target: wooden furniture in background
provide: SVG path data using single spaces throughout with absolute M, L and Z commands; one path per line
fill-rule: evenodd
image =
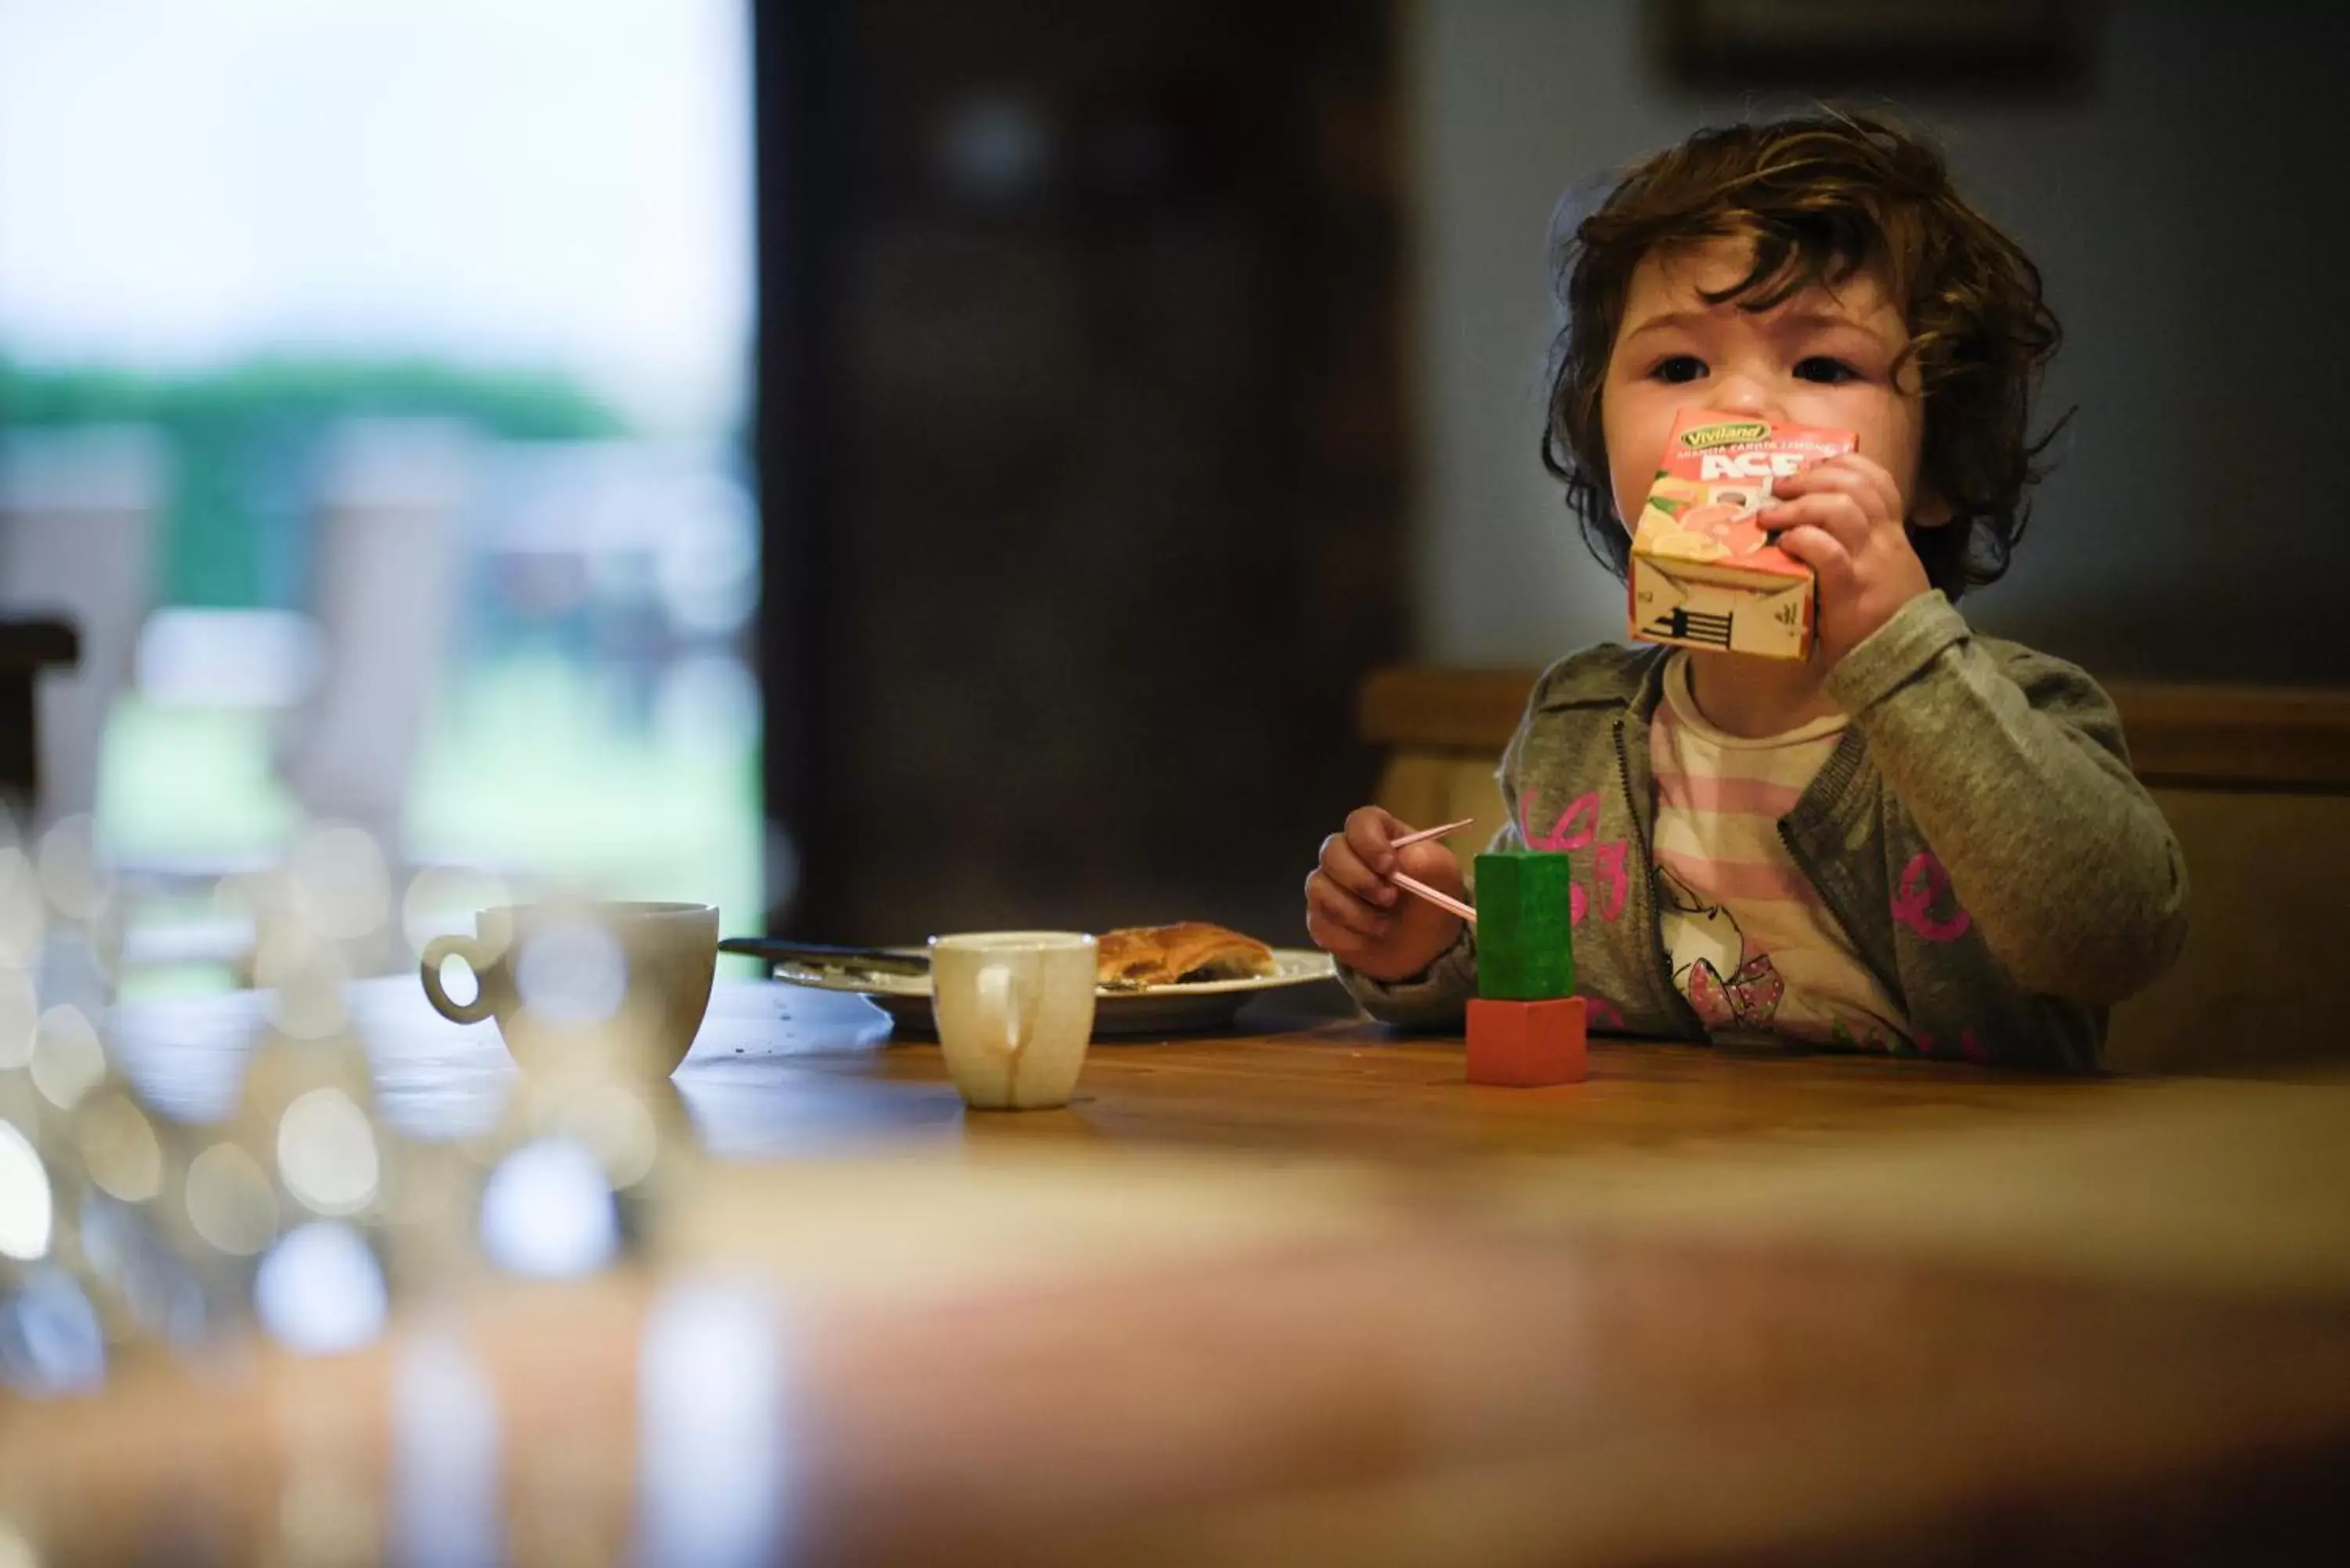
M 2178 833 L 2188 858 L 2192 891 L 2189 946 L 2170 973 L 2116 1012 L 2106 1060 L 2120 1071 L 2214 1071 L 2266 1066 L 2283 1055 L 2340 1055 L 2344 1033 L 2324 941 L 2342 924 L 2343 889 L 2350 885 L 2350 691 L 2115 682 L 2108 689 L 2123 717 L 2136 768 Z M 1358 732 L 1388 752 L 1376 797 L 1413 823 L 1474 815 L 1479 822 L 1459 843 L 1481 844 L 1505 821 L 1492 772 L 1534 680 L 1533 670 L 1400 668 L 1375 672 L 1358 693 Z

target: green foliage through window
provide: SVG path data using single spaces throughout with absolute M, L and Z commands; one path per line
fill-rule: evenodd
M 224 608 L 298 603 L 307 559 L 306 480 L 336 421 L 351 417 L 442 417 L 466 422 L 488 437 L 516 441 L 591 440 L 628 434 L 627 421 L 571 380 L 553 374 L 482 371 L 426 359 L 264 358 L 213 371 L 174 376 L 27 367 L 0 357 L 0 428 L 53 428 L 121 423 L 151 426 L 172 450 L 172 491 L 158 548 L 161 602 Z

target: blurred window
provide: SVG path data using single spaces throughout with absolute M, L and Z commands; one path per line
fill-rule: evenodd
M 619 894 L 718 901 L 739 925 L 761 909 L 757 689 L 745 664 L 759 533 L 743 445 L 753 318 L 749 21 L 739 0 L 0 0 L 0 606 L 66 603 L 96 636 L 79 721 L 60 707 L 56 743 L 90 755 L 91 785 L 57 771 L 65 810 L 78 786 L 120 866 L 223 867 L 282 851 L 304 815 L 353 820 L 386 840 L 400 867 L 477 867 L 511 879 L 563 878 Z

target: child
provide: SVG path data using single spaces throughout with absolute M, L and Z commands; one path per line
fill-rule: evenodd
M 1609 644 L 1566 658 L 1539 680 L 1498 774 L 1513 819 L 1495 847 L 1567 850 L 1573 857 L 1577 986 L 1598 1028 L 1640 1035 L 1725 1041 L 1748 1036 L 2047 1066 L 2093 1067 L 2110 1005 L 2147 984 L 2183 940 L 2187 876 L 2174 836 L 2131 772 L 2111 701 L 2073 665 L 1973 633 L 1953 603 L 2005 571 L 2048 438 L 2028 439 L 2030 400 L 2059 335 L 2030 259 L 1952 190 L 1939 153 L 1879 119 L 1830 114 L 1706 130 L 1636 165 L 1572 234 L 1558 275 L 1567 314 L 1543 449 L 1595 554 L 1620 578 L 1636 518 L 1679 409 L 1714 410 L 1858 433 L 1858 448 L 1784 480 L 1759 522 L 1817 575 L 1816 651 L 1807 662 Z M 1366 806 L 1327 840 L 1306 887 L 1308 929 L 1370 1013 L 1400 1024 L 1452 1025 L 1475 988 L 1474 929 L 1388 880 L 1399 870 L 1461 896 L 1459 864 L 1440 844 L 1389 848 L 1407 825 Z

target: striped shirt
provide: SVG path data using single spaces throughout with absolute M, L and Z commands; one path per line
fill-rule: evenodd
M 1676 985 L 1716 1036 L 1781 1034 L 1814 1042 L 1886 1049 L 1910 1033 L 1899 1007 L 1870 972 L 1834 916 L 1786 848 L 1778 827 L 1835 748 L 1847 720 L 1836 713 L 1775 736 L 1742 740 L 1707 724 L 1692 698 L 1688 655 L 1676 651 L 1665 670 L 1664 694 L 1650 732 L 1651 762 L 1657 786 L 1656 850 L 1660 932 Z

